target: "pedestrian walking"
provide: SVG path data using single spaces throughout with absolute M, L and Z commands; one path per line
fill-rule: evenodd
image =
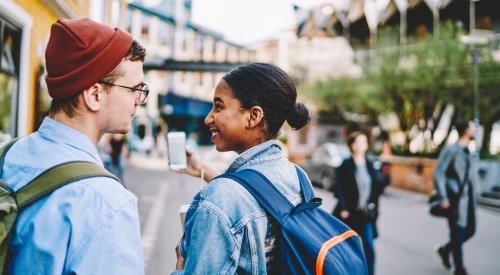
M 278 131 L 286 120 L 292 128 L 299 129 L 306 125 L 310 119 L 308 110 L 303 104 L 295 102 L 297 95 L 295 86 L 287 74 L 274 65 L 257 63 L 235 68 L 224 76 L 215 89 L 212 109 L 205 119 L 205 123 L 212 131 L 212 139 L 218 152 L 234 151 L 239 154 L 227 169 L 227 173 L 247 169 L 254 169 L 266 176 L 286 198 L 295 205 L 303 200 L 295 165 L 283 156 L 283 146 L 276 138 Z M 185 232 L 177 250 L 177 262 L 175 274 L 275 274 L 277 257 L 277 239 L 278 225 L 266 213 L 250 193 L 242 186 L 236 182 L 227 178 L 219 178 L 212 180 L 218 174 L 210 165 L 192 151 L 188 151 L 188 167 L 184 172 L 194 176 L 202 177 L 211 183 L 195 196 L 187 213 L 185 224 Z
M 142 67 L 146 51 L 127 32 L 85 18 L 76 20 L 60 19 L 52 25 L 45 54 L 47 71 L 46 81 L 52 101 L 49 113 L 37 131 L 17 141 L 8 151 L 1 171 L 7 185 L 15 192 L 52 167 L 71 161 L 86 161 L 103 167 L 96 145 L 104 133 L 127 133 L 130 129 L 132 120 L 139 105 L 145 101 L 149 91 L 143 80 L 144 76 Z M 116 179 L 105 177 L 93 177 L 75 181 L 63 186 L 27 207 L 19 214 L 10 239 L 10 253 L 7 274 L 132 274 L 144 274 L 144 269 L 136 197 L 122 186 Z
M 108 151 L 106 156 L 103 160 L 104 165 L 106 169 L 116 176 L 123 182 L 123 175 L 125 168 L 127 152 L 128 151 L 127 146 L 126 139 L 125 135 L 121 134 L 112 134 L 107 141 L 108 145 L 107 147 Z
M 345 159 L 342 163 L 336 170 L 336 181 L 334 193 L 338 200 L 338 203 L 335 208 L 333 214 L 343 221 L 359 234 L 362 238 L 368 267 L 368 274 L 373 275 L 375 268 L 375 256 L 374 241 L 378 235 L 376 224 L 379 213 L 379 198 L 385 187 L 389 184 L 389 179 L 387 175 L 381 172 L 381 164 L 368 159 L 366 155 L 368 148 L 368 140 L 366 135 L 359 131 L 354 131 L 347 136 L 347 143 L 352 155 L 350 158 Z
M 464 275 L 468 274 L 464 266 L 463 259 L 463 244 L 475 234 L 476 224 L 474 186 L 477 182 L 476 175 L 476 169 L 470 152 L 468 149 L 469 142 L 474 138 L 475 127 L 473 122 L 467 121 L 456 123 L 456 129 L 459 135 L 459 141 L 443 149 L 438 158 L 434 175 L 435 188 L 438 195 L 441 200 L 441 207 L 444 209 L 451 209 L 451 215 L 447 217 L 449 229 L 449 241 L 442 245 L 438 246 L 437 252 L 442 262 L 446 269 L 451 269 L 450 256 L 453 255 L 454 269 L 454 275 Z

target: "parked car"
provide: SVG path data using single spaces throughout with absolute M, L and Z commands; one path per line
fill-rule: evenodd
M 312 183 L 314 186 L 328 190 L 332 190 L 335 179 L 335 169 L 341 165 L 342 161 L 350 156 L 350 151 L 346 145 L 327 142 L 316 148 L 310 157 L 303 166 L 304 169 L 310 178 Z

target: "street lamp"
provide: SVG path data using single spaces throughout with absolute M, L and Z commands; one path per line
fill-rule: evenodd
M 485 46 L 489 44 L 492 37 L 492 32 L 485 30 L 477 30 L 475 26 L 475 3 L 481 0 L 470 0 L 469 35 L 463 36 L 460 39 L 462 43 L 469 46 L 471 56 L 473 65 L 472 71 L 473 89 L 474 104 L 473 109 L 475 128 L 475 132 L 476 152 L 479 153 L 480 146 L 479 137 L 479 129 L 480 125 L 479 114 L 479 65 L 481 61 L 481 52 L 479 48 L 481 46 Z
M 473 30 L 469 35 L 463 36 L 460 39 L 462 43 L 469 46 L 470 53 L 472 61 L 473 99 L 474 103 L 473 109 L 474 121 L 476 128 L 475 136 L 476 148 L 478 152 L 480 148 L 479 131 L 480 124 L 479 115 L 479 83 L 480 71 L 479 67 L 481 60 L 481 51 L 480 47 L 489 45 L 492 37 L 492 32 L 483 30 Z

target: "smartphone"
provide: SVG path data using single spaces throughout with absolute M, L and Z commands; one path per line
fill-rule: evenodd
M 186 141 L 186 134 L 183 132 L 169 132 L 167 135 L 167 143 L 168 153 L 169 165 L 172 170 L 176 170 L 183 169 L 187 168 L 187 158 L 185 149 Z

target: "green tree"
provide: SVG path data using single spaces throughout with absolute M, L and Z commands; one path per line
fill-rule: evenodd
M 474 101 L 472 85 L 472 67 L 469 49 L 459 41 L 459 35 L 463 34 L 462 30 L 454 27 L 451 23 L 442 23 L 439 38 L 430 37 L 407 46 L 401 47 L 382 47 L 378 48 L 370 61 L 363 77 L 358 79 L 344 78 L 300 85 L 299 89 L 303 94 L 316 102 L 320 111 L 340 115 L 346 112 L 354 112 L 369 115 L 371 122 L 375 122 L 380 114 L 387 112 L 394 112 L 398 117 L 403 131 L 408 135 L 409 129 L 415 125 L 419 125 L 425 129 L 435 130 L 428 126 L 427 122 L 439 119 L 435 112 L 437 106 L 450 103 L 454 105 L 456 110 L 455 117 L 472 118 Z M 492 58 L 484 53 L 484 60 L 480 66 L 480 119 L 484 124 L 486 133 L 490 133 L 492 124 L 500 118 L 500 95 L 499 91 L 500 83 L 500 64 L 494 62 Z M 485 136 L 485 141 L 489 141 L 489 136 Z M 483 145 L 483 150 L 489 148 Z

